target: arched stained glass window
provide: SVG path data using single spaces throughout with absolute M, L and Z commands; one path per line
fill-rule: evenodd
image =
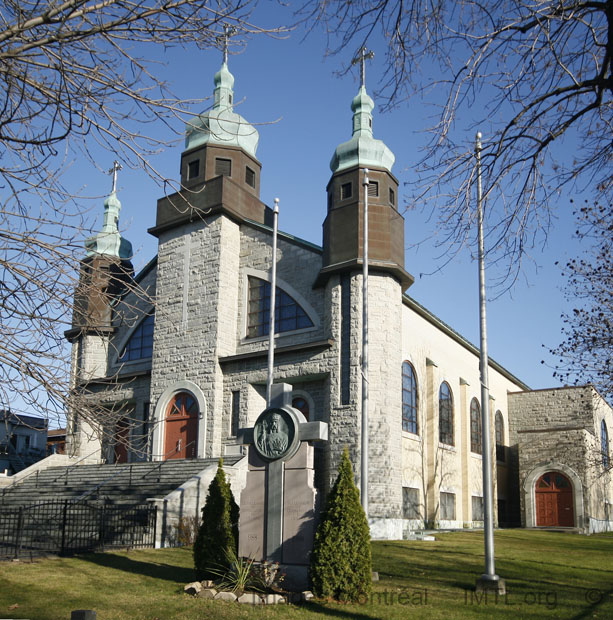
M 253 338 L 269 335 L 269 322 L 271 287 L 270 283 L 259 278 L 249 277 L 249 293 L 248 310 L 247 337 Z M 311 327 L 313 323 L 302 307 L 287 293 L 277 287 L 275 297 L 275 333 L 291 331 Z
M 482 454 L 482 434 L 481 415 L 479 401 L 474 397 L 471 402 L 470 409 L 471 437 L 471 452 L 478 454 Z
M 441 443 L 454 446 L 454 428 L 453 403 L 451 390 L 447 382 L 443 382 L 440 387 L 439 392 L 439 440 Z
M 409 362 L 405 361 L 402 366 L 402 430 L 412 433 L 418 434 L 417 408 L 418 404 L 417 384 L 415 372 L 413 367 Z
M 496 457 L 497 461 L 502 462 L 506 462 L 506 455 L 504 441 L 504 420 L 502 414 L 500 410 L 497 410 L 495 416 L 495 435 L 496 453 Z
M 199 411 L 196 399 L 189 392 L 178 392 L 173 398 L 168 407 L 167 414 L 168 418 L 181 417 L 192 417 L 197 416 Z
M 608 432 L 606 424 L 604 418 L 601 422 L 601 444 L 602 460 L 604 468 L 608 468 L 609 464 L 609 447 Z
M 151 358 L 152 356 L 154 321 L 154 316 L 153 314 L 146 317 L 133 332 L 119 358 L 118 362 L 123 362 Z

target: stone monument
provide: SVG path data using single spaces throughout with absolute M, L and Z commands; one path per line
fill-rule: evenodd
M 239 556 L 261 561 L 279 562 L 286 575 L 284 586 L 289 589 L 304 590 L 308 584 L 308 570 L 316 526 L 316 507 L 317 493 L 313 483 L 313 446 L 308 442 L 327 440 L 328 424 L 321 422 L 307 422 L 303 414 L 291 406 L 291 386 L 287 384 L 274 384 L 270 407 L 263 411 L 252 428 L 238 429 L 238 443 L 249 446 L 247 482 L 240 498 Z

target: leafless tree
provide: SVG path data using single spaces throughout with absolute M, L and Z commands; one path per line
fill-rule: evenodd
M 586 201 L 576 212 L 578 223 L 576 235 L 589 245 L 582 257 L 571 259 L 563 266 L 563 272 L 568 280 L 566 294 L 572 305 L 572 312 L 562 315 L 564 342 L 550 351 L 558 363 L 554 376 L 558 376 L 563 383 L 582 384 L 591 382 L 610 403 L 613 398 L 613 214 L 610 205 L 592 204 Z
M 478 128 L 487 137 L 482 153 L 488 210 L 490 260 L 501 259 L 506 285 L 513 281 L 530 246 L 543 239 L 557 208 L 556 200 L 561 188 L 594 191 L 603 204 L 610 204 L 613 191 L 613 0 L 506 0 L 446 2 L 442 0 L 322 0 L 304 5 L 302 15 L 314 29 L 322 25 L 328 30 L 330 53 L 369 46 L 375 49 L 382 36 L 385 42 L 385 72 L 379 84 L 385 108 L 418 97 L 437 106 L 430 131 L 430 140 L 421 163 L 413 204 L 421 204 L 429 199 L 436 207 L 445 243 L 461 244 L 472 234 L 474 213 L 468 208 L 473 135 Z
M 220 48 L 225 27 L 230 26 L 239 42 L 257 33 L 272 33 L 250 23 L 252 0 L 205 1 L 183 0 L 5 0 L 0 10 L 0 410 L 63 416 L 71 379 L 64 331 L 72 325 L 72 301 L 79 274 L 78 261 L 84 256 L 83 240 L 91 234 L 88 213 L 61 179 L 76 157 L 94 162 L 106 151 L 109 164 L 115 158 L 132 168 L 141 167 L 155 177 L 151 156 L 165 144 L 151 124 L 163 122 L 170 131 L 181 132 L 190 114 L 202 112 L 202 104 L 194 111 L 194 101 L 179 101 L 159 75 L 159 63 L 151 61 L 168 47 Z

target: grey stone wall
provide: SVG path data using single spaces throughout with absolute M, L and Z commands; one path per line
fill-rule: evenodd
M 613 499 L 610 473 L 603 468 L 599 432 L 601 419 L 612 419 L 611 409 L 591 386 L 509 393 L 510 442 L 514 457 L 513 464 L 518 486 L 518 508 L 520 512 L 522 525 L 531 525 L 534 497 L 535 478 L 548 470 L 561 472 L 571 479 L 575 496 L 575 524 L 586 531 L 591 531 L 591 521 L 605 518 L 605 503 Z

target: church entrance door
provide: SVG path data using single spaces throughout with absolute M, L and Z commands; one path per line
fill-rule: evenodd
M 197 454 L 198 404 L 192 395 L 186 392 L 180 392 L 174 396 L 168 407 L 165 422 L 165 459 L 177 459 L 196 458 Z
M 130 423 L 128 418 L 122 418 L 116 425 L 115 435 L 114 458 L 114 463 L 128 463 L 128 447 L 130 431 Z
M 536 520 L 536 526 L 574 527 L 573 492 L 572 486 L 567 477 L 557 472 L 548 472 L 538 479 L 535 490 Z

